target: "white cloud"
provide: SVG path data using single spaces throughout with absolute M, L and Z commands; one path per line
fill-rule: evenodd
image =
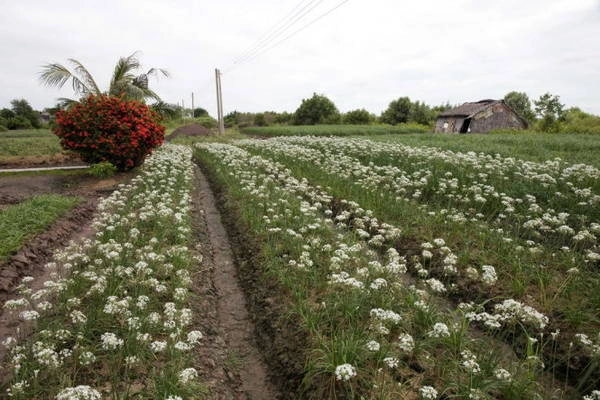
M 328 94 L 342 111 L 362 107 L 379 114 L 394 97 L 407 96 L 434 104 L 501 97 L 510 90 L 526 91 L 533 98 L 547 91 L 559 95 L 565 104 L 600 114 L 600 43 L 600 5 L 594 0 L 545 0 L 486 2 L 472 0 L 444 1 L 351 0 L 331 14 L 270 51 L 225 73 L 223 80 L 225 111 L 294 110 L 302 99 L 315 92 Z M 260 0 L 255 1 L 225 0 L 218 2 L 138 0 L 122 1 L 65 1 L 45 2 L 22 0 L 18 2 L 3 1 L 0 19 L 0 39 L 3 55 L 0 65 L 0 107 L 7 106 L 11 99 L 24 96 L 38 109 L 52 105 L 55 98 L 72 94 L 66 87 L 61 91 L 40 86 L 36 78 L 41 65 L 47 62 L 64 62 L 70 57 L 78 59 L 91 70 L 102 87 L 106 86 L 117 58 L 141 49 L 143 65 L 169 68 L 174 77 L 154 83 L 154 88 L 169 102 L 190 101 L 190 92 L 195 91 L 196 104 L 206 107 L 214 114 L 214 67 L 228 69 L 233 59 L 239 56 L 297 4 L 298 0 Z M 312 19 L 337 4 L 341 0 L 325 0 L 311 13 Z

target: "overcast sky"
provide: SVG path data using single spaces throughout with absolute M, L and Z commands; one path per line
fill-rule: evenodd
M 315 8 L 281 37 L 285 37 L 339 4 L 342 0 L 229 0 L 212 1 L 186 0 L 74 1 L 0 0 L 0 107 L 7 107 L 12 98 L 27 98 L 36 109 L 54 105 L 56 98 L 73 96 L 69 87 L 62 90 L 40 86 L 37 78 L 42 64 L 78 59 L 92 72 L 102 89 L 106 89 L 116 60 L 139 49 L 144 67 L 163 67 L 171 72 L 172 78 L 151 82 L 151 86 L 168 102 L 185 101 L 189 107 L 191 91 L 195 93 L 197 106 L 205 107 L 215 116 L 214 67 L 221 67 L 225 111 L 294 111 L 302 100 L 314 92 L 326 94 L 343 111 L 360 108 L 379 114 L 391 100 L 403 96 L 433 104 L 452 103 L 502 97 L 511 90 L 526 91 L 532 99 L 548 91 L 560 95 L 563 103 L 600 115 L 600 0 L 504 0 L 500 1 L 448 0 L 351 0 L 283 43 L 244 63 L 232 63 L 298 5 Z

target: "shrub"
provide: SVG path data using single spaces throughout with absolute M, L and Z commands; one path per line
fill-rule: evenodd
M 343 123 L 346 124 L 358 125 L 365 124 L 369 124 L 375 120 L 374 116 L 371 115 L 367 110 L 363 109 L 359 109 L 350 111 L 343 115 Z
M 85 162 L 94 163 L 109 161 L 120 170 L 126 170 L 141 164 L 146 156 L 151 153 L 153 149 L 161 144 L 164 139 L 165 128 L 159 124 L 160 116 L 140 102 L 102 95 L 92 95 L 75 104 L 66 110 L 58 111 L 56 118 L 56 126 L 53 131 L 60 138 L 63 148 L 77 152 Z
M 116 173 L 117 169 L 112 163 L 105 161 L 98 163 L 94 164 L 89 168 L 88 172 L 89 174 L 98 178 L 107 178 L 112 176 Z
M 3 132 L 8 130 L 4 125 L 0 125 L 0 132 Z
M 200 117 L 194 119 L 201 125 L 204 127 L 209 129 L 213 129 L 217 127 L 217 123 L 216 119 L 213 118 L 208 115 Z
M 33 128 L 33 126 L 30 120 L 23 116 L 17 115 L 17 116 L 10 118 L 7 119 L 7 128 L 12 130 L 21 129 L 29 129 Z
M 304 125 L 327 124 L 336 124 L 340 122 L 341 118 L 338 110 L 334 103 L 325 96 L 314 93 L 310 99 L 303 99 L 301 104 L 294 114 L 293 121 L 294 125 Z
M 263 113 L 259 113 L 255 115 L 254 120 L 254 125 L 257 126 L 266 126 L 268 125 L 267 122 L 265 118 L 265 114 Z

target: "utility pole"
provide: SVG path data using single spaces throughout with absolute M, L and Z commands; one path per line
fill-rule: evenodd
M 192 91 L 191 96 L 192 112 L 192 118 L 194 118 L 194 94 Z
M 218 123 L 219 133 L 222 134 L 224 133 L 224 119 L 222 101 L 221 78 L 221 73 L 219 69 L 215 69 L 216 86 L 217 96 Z
M 182 98 L 182 118 L 185 118 L 185 108 L 184 101 Z

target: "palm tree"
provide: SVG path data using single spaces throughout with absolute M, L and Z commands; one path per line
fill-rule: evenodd
M 120 58 L 115 67 L 107 94 L 113 96 L 122 96 L 128 99 L 145 102 L 146 99 L 152 99 L 158 102 L 162 102 L 161 98 L 148 87 L 149 77 L 162 75 L 169 78 L 169 73 L 166 69 L 152 68 L 145 73 L 137 75 L 134 72 L 142 67 L 137 56 L 138 51 L 129 56 Z M 78 61 L 74 59 L 67 59 L 72 66 L 72 70 L 59 63 L 44 64 L 40 77 L 41 82 L 47 86 L 62 88 L 69 80 L 76 95 L 83 97 L 90 95 L 98 95 L 102 93 L 89 71 Z M 58 102 L 64 106 L 77 101 L 69 98 L 60 98 Z

